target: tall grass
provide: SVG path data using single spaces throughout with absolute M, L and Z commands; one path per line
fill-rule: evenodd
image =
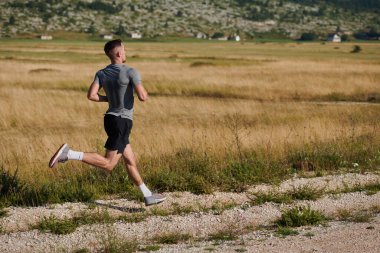
M 260 183 L 274 183 L 279 182 L 290 177 L 293 173 L 292 162 L 307 158 L 309 162 L 314 164 L 316 172 L 326 172 L 334 173 L 343 168 L 358 172 L 376 169 L 380 164 L 380 151 L 373 148 L 371 138 L 372 137 L 353 139 L 322 143 L 316 143 L 307 147 L 288 149 L 288 152 L 281 155 L 274 151 L 270 152 L 266 149 L 243 149 L 240 153 L 236 152 L 216 155 L 200 152 L 194 149 L 183 149 L 174 154 L 170 154 L 153 157 L 149 156 L 140 158 L 139 165 L 145 179 L 149 186 L 158 191 L 189 191 L 196 194 L 212 193 L 214 191 L 231 191 L 240 192 L 245 190 L 250 185 Z M 137 200 L 141 200 L 140 194 L 128 178 L 127 174 L 122 165 L 119 165 L 111 174 L 107 175 L 96 169 L 85 169 L 77 173 L 72 173 L 72 169 L 68 168 L 60 174 L 42 184 L 32 184 L 18 177 L 16 173 L 12 173 L 3 169 L 2 176 L 2 189 L 1 201 L 7 205 L 39 205 L 49 203 L 58 203 L 68 201 L 91 201 L 98 197 L 110 194 L 122 194 Z M 308 199 L 316 193 L 305 190 L 297 193 L 296 199 Z M 354 142 L 349 146 L 348 141 Z
M 130 43 L 127 47 L 130 65 L 140 70 L 146 87 L 153 96 L 147 103 L 136 103 L 134 127 L 132 131 L 131 142 L 139 162 L 139 167 L 147 184 L 159 191 L 187 190 L 199 194 L 220 190 L 227 191 L 244 191 L 248 185 L 262 182 L 271 183 L 288 178 L 294 171 L 292 165 L 299 162 L 311 163 L 315 171 L 335 172 L 342 168 L 357 171 L 373 170 L 379 168 L 380 158 L 379 104 L 375 103 L 350 103 L 367 100 L 369 96 L 376 98 L 378 91 L 379 44 L 363 44 L 363 53 L 350 55 L 351 44 L 342 44 L 339 51 L 327 44 L 242 44 L 204 43 L 200 46 L 192 43 L 167 44 L 157 43 Z M 106 194 L 127 194 L 135 199 L 141 198 L 137 190 L 133 187 L 121 165 L 110 176 L 79 162 L 69 162 L 52 171 L 47 168 L 47 162 L 58 146 L 67 141 L 74 150 L 104 152 L 103 144 L 106 137 L 103 128 L 102 116 L 108 105 L 87 101 L 85 92 L 97 70 L 109 64 L 102 54 L 102 43 L 43 43 L 15 41 L 0 44 L 0 48 L 5 54 L 0 57 L 0 163 L 2 170 L 1 199 L 9 205 L 34 205 L 67 201 L 89 201 Z M 330 103 L 344 99 L 345 103 Z

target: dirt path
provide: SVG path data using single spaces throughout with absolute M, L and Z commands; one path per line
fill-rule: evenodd
M 380 216 L 376 213 L 380 212 L 380 192 L 370 195 L 363 191 L 349 192 L 353 187 L 363 186 L 380 182 L 380 176 L 376 174 L 347 174 L 313 178 L 304 178 L 288 180 L 277 186 L 259 185 L 251 188 L 245 193 L 216 193 L 212 195 L 198 195 L 182 192 L 167 194 L 167 201 L 161 205 L 147 208 L 138 203 L 124 199 L 100 200 L 95 204 L 71 203 L 32 208 L 11 207 L 7 209 L 8 215 L 0 220 L 3 232 L 0 236 L 0 252 L 52 252 L 73 251 L 86 248 L 93 251 L 99 248 L 106 237 L 114 237 L 124 241 L 133 241 L 138 243 L 141 250 L 146 245 L 159 245 L 161 252 L 205 252 L 209 251 L 226 252 L 377 252 L 380 245 Z M 299 235 L 282 238 L 275 236 L 274 222 L 280 218 L 282 210 L 297 206 L 309 206 L 329 217 L 337 217 L 344 210 L 349 213 L 355 213 L 362 210 L 375 210 L 373 219 L 363 223 L 331 220 L 323 226 L 305 227 L 296 228 Z M 72 233 L 62 236 L 30 228 L 45 217 L 54 216 L 60 219 L 74 217 L 86 212 L 91 213 L 105 211 L 113 217 L 146 214 L 145 219 L 139 222 L 128 222 L 121 220 L 106 224 L 81 225 Z M 296 201 L 290 204 L 280 204 L 269 202 L 259 205 L 252 203 L 253 193 L 266 192 L 286 192 L 306 186 L 324 191 L 325 195 L 314 201 Z M 186 234 L 190 239 L 183 243 L 168 245 L 157 243 L 157 237 L 164 235 L 177 235 Z M 207 240 L 212 235 L 222 231 L 230 231 L 238 236 L 232 240 Z M 328 194 L 332 191 L 342 191 L 347 193 Z

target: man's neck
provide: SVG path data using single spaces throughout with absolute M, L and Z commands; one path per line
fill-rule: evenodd
M 112 59 L 111 64 L 122 64 L 124 63 L 120 60 L 116 59 L 117 60 L 113 60 Z

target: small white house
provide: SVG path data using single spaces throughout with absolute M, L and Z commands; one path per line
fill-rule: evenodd
M 42 40 L 51 40 L 54 38 L 50 35 L 41 35 L 40 38 Z
M 142 38 L 142 34 L 138 32 L 132 32 L 130 35 L 131 38 L 134 39 L 141 39 Z
M 207 39 L 207 35 L 201 32 L 199 32 L 196 34 L 196 38 L 199 39 Z
M 109 34 L 104 34 L 106 35 L 101 35 L 101 37 L 105 40 L 112 40 L 113 39 L 113 35 Z
M 239 35 L 233 34 L 235 35 L 230 35 L 228 38 L 228 40 L 230 40 L 239 42 L 241 40 Z
M 337 34 L 329 34 L 327 38 L 327 41 L 332 42 L 341 42 L 341 37 Z

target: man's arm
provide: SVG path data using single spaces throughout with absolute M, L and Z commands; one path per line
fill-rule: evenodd
M 90 87 L 87 94 L 87 98 L 92 101 L 99 102 L 108 102 L 108 100 L 106 96 L 101 95 L 98 93 L 100 89 L 100 85 L 97 83 L 93 82 Z
M 143 102 L 147 100 L 148 98 L 148 93 L 141 83 L 139 84 L 134 86 L 139 100 Z

